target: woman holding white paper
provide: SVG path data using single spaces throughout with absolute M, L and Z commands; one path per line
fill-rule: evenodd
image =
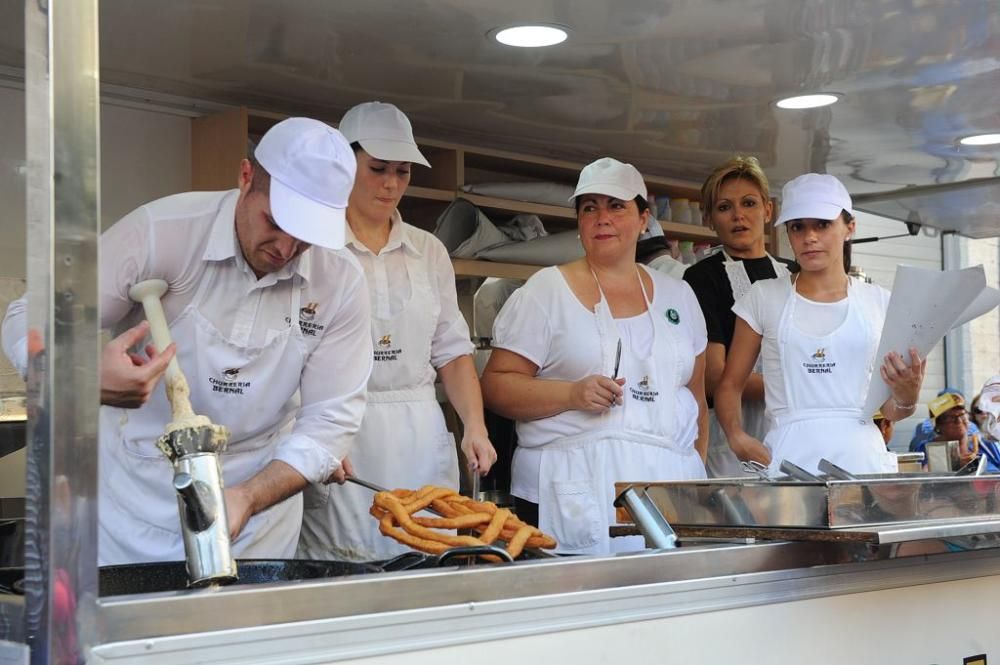
M 776 475 L 784 459 L 815 473 L 823 457 L 853 473 L 896 472 L 895 456 L 887 452 L 881 434 L 863 409 L 890 295 L 885 289 L 849 277 L 850 240 L 855 230 L 851 198 L 842 184 L 831 175 L 804 174 L 783 187 L 782 210 L 775 224 L 784 225 L 801 272 L 782 279 L 759 281 L 732 307 L 738 318 L 725 370 L 715 394 L 716 411 L 732 448 L 741 460 L 754 460 L 769 466 L 769 473 Z M 908 360 L 893 352 L 883 358 L 879 371 L 892 393 L 880 409 L 887 419 L 895 422 L 912 414 L 918 400 L 926 363 L 912 348 Z M 762 442 L 746 434 L 741 425 L 741 393 L 758 357 L 762 355 L 766 407 L 773 424 Z

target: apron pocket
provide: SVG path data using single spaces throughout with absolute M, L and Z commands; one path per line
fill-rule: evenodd
M 314 510 L 326 507 L 329 499 L 331 488 L 330 484 L 320 483 L 310 483 L 303 491 L 303 500 L 304 510 Z
M 599 542 L 602 522 L 600 510 L 590 481 L 552 481 L 555 503 L 550 516 L 553 535 L 561 548 L 574 550 L 592 547 Z

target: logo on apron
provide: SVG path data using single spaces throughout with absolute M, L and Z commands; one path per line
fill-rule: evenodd
M 392 348 L 392 343 L 391 334 L 382 335 L 378 340 L 374 352 L 374 361 L 379 362 L 384 362 L 397 361 L 403 349 L 398 348 Z
M 676 309 L 670 308 L 665 313 L 667 320 L 671 323 L 675 325 L 679 324 L 680 320 L 679 314 Z
M 244 395 L 246 390 L 250 388 L 252 382 L 246 381 L 238 381 L 240 370 L 239 368 L 230 368 L 222 371 L 219 378 L 213 377 L 209 377 L 209 381 L 213 392 L 225 394 Z
M 647 374 L 638 383 L 638 387 L 630 387 L 630 392 L 633 399 L 643 402 L 655 402 L 659 393 L 652 388 L 652 382 Z
M 320 325 L 313 322 L 317 314 L 319 307 L 319 303 L 315 302 L 308 302 L 307 305 L 299 309 L 299 326 L 301 331 L 304 336 L 309 336 L 316 337 L 324 331 L 326 325 Z M 291 318 L 285 317 L 285 322 L 291 325 Z
M 833 370 L 836 366 L 836 362 L 827 362 L 827 353 L 825 347 L 821 347 L 811 354 L 810 358 L 813 362 L 806 362 L 802 363 L 808 374 L 832 374 Z

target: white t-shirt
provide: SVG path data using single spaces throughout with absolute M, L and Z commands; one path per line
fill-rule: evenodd
M 781 371 L 778 329 L 784 308 L 793 287 L 790 277 L 756 281 L 748 293 L 734 304 L 732 311 L 757 333 L 762 335 L 761 352 L 767 412 L 770 414 L 788 408 L 783 376 Z M 848 313 L 848 302 L 846 298 L 834 303 L 821 303 L 809 300 L 795 293 L 797 300 L 793 320 L 796 329 L 808 335 L 822 336 L 830 333 L 843 323 Z M 851 289 L 857 289 L 860 295 L 880 310 L 883 320 L 891 293 L 878 285 L 870 284 L 851 278 Z
M 576 381 L 594 374 L 606 374 L 610 371 L 602 367 L 602 356 L 596 316 L 577 299 L 557 267 L 549 267 L 538 272 L 511 296 L 496 319 L 493 332 L 493 346 L 516 353 L 538 366 L 537 379 Z M 653 281 L 654 289 L 652 299 L 654 311 L 676 310 L 681 318 L 676 331 L 682 341 L 679 353 L 683 359 L 682 384 L 690 380 L 696 356 L 705 351 L 707 336 L 702 313 L 692 290 L 686 283 L 646 268 Z M 567 411 L 550 417 L 517 423 L 518 445 L 523 448 L 538 447 L 568 436 L 620 428 L 623 411 L 612 409 L 601 414 L 578 411 Z M 684 444 L 692 442 L 697 434 L 697 404 L 685 388 L 675 396 L 674 422 L 677 442 Z M 646 324 L 631 317 L 618 322 L 624 345 L 632 339 L 639 345 L 651 346 L 652 330 L 646 331 Z
M 454 270 L 444 245 L 432 234 L 403 222 L 398 212 L 394 210 L 388 242 L 377 255 L 356 239 L 350 227 L 346 228 L 345 243 L 362 266 L 368 285 L 372 317 L 383 319 L 394 317 L 406 307 L 429 307 L 431 304 L 411 301 L 410 277 L 407 273 L 404 252 L 410 252 L 421 261 L 437 291 L 440 302 L 440 312 L 431 344 L 431 365 L 437 369 L 464 355 L 470 355 L 474 350 L 467 323 L 458 306 Z

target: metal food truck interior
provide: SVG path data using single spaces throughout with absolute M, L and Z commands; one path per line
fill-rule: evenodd
M 249 146 L 284 117 L 307 116 L 335 124 L 348 108 L 375 99 L 403 108 L 432 169 L 416 168 L 400 209 L 406 221 L 431 232 L 463 200 L 495 221 L 533 214 L 549 236 L 576 231 L 576 212 L 565 201 L 582 166 L 605 154 L 635 165 L 643 175 L 665 235 L 682 260 L 719 242 L 698 211 L 701 183 L 714 167 L 736 153 L 758 157 L 776 197 L 786 181 L 806 172 L 832 173 L 850 190 L 857 218 L 852 272 L 890 289 L 898 263 L 940 271 L 983 265 L 988 286 L 1000 287 L 1000 12 L 994 0 L 706 0 L 361 2 L 141 0 L 14 0 L 0 4 L 0 172 L 4 241 L 0 246 L 0 303 L 29 294 L 28 326 L 37 333 L 25 383 L 3 357 L 0 369 L 0 663 L 298 663 L 509 662 L 982 663 L 1000 659 L 1000 477 L 969 467 L 959 475 L 953 451 L 941 445 L 930 472 L 906 457 L 909 440 L 935 394 L 948 385 L 972 397 L 1000 368 L 1000 320 L 996 309 L 952 331 L 931 352 L 916 414 L 898 423 L 889 448 L 900 455 L 900 474 L 840 476 L 834 464 L 821 476 L 672 482 L 642 477 L 623 483 L 616 537 L 639 534 L 664 548 L 607 556 L 552 556 L 534 548 L 512 563 L 469 564 L 446 557 L 412 556 L 393 562 L 237 561 L 240 584 L 188 589 L 190 569 L 181 562 L 98 569 L 98 417 L 99 317 L 98 236 L 142 203 L 181 191 L 232 189 Z M 489 333 L 475 329 L 473 295 L 486 278 L 526 279 L 561 254 L 549 251 L 452 257 L 460 306 L 474 333 L 478 368 L 489 352 Z M 498 418 L 490 427 L 501 461 L 480 487 L 482 496 L 509 503 L 511 437 Z M 770 253 L 791 258 L 787 235 L 769 225 L 766 240 Z M 501 43 L 554 35 L 549 46 Z M 451 431 L 462 426 L 439 391 Z M 511 39 L 507 28 L 535 26 Z

